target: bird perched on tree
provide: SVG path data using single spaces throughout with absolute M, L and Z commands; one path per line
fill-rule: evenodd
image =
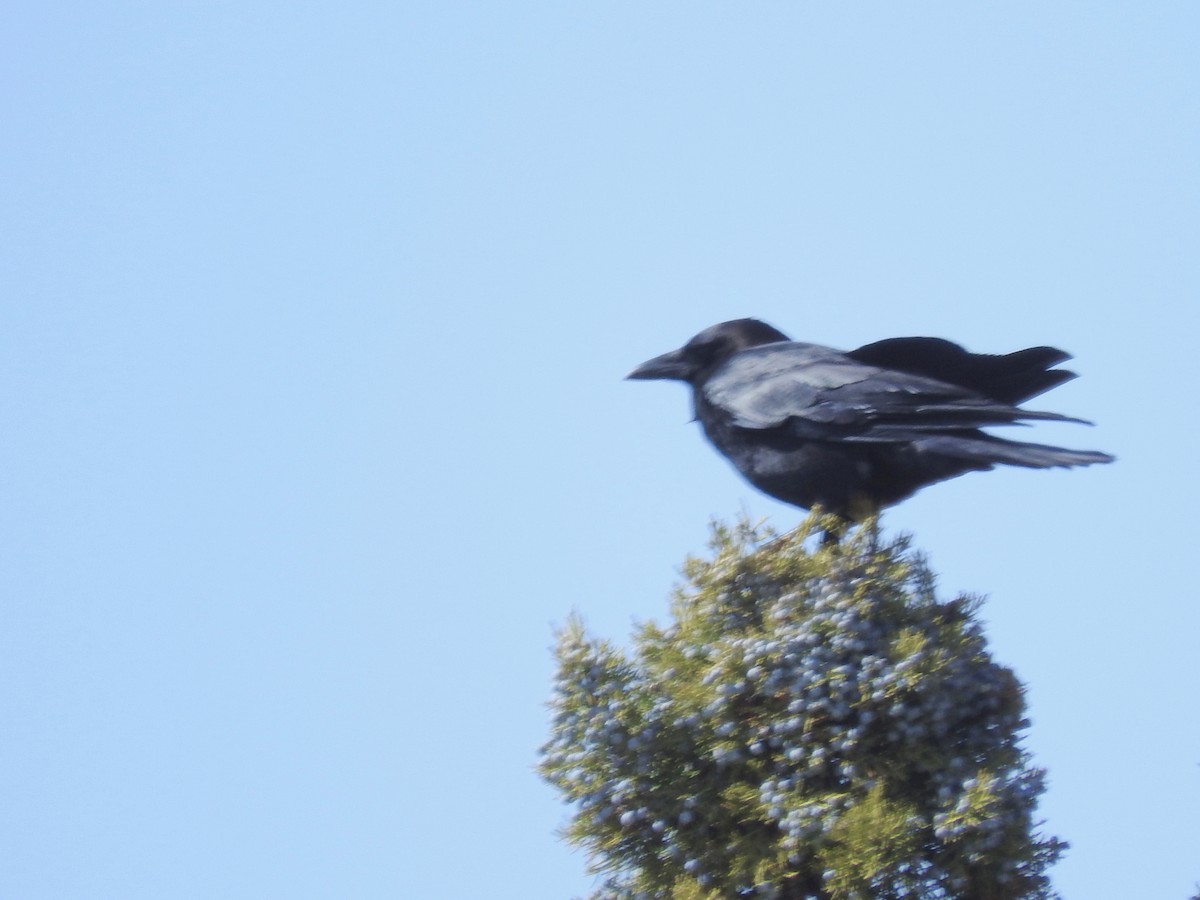
M 683 347 L 644 362 L 627 378 L 681 380 L 692 386 L 695 416 L 710 441 L 755 486 L 770 496 L 804 508 L 818 506 L 843 518 L 856 521 L 907 498 L 926 485 L 968 472 L 989 470 L 999 464 L 1036 468 L 1080 466 L 1113 461 L 1112 455 L 1008 440 L 983 432 L 982 428 L 1034 420 L 1084 422 L 1061 414 L 1020 409 L 1017 404 L 1075 377 L 1073 372 L 1052 368 L 1070 356 L 1052 347 L 1037 347 L 1002 355 L 976 354 L 943 339 L 923 337 L 887 339 L 847 352 L 809 343 L 793 342 L 772 326 L 754 319 L 740 319 L 708 327 Z

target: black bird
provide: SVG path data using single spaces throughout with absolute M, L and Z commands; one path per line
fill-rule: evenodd
M 692 338 L 685 346 L 645 362 L 627 376 L 631 379 L 667 379 L 684 381 L 692 386 L 695 416 L 710 441 L 755 486 L 770 496 L 807 509 L 816 505 L 845 519 L 858 520 L 907 498 L 926 485 L 968 472 L 989 470 L 999 464 L 1037 468 L 1079 466 L 1113 461 L 1111 455 L 1008 440 L 985 433 L 981 428 L 1033 420 L 1084 422 L 1060 414 L 1019 409 L 1017 404 L 1075 377 L 1073 372 L 1051 368 L 1070 356 L 1051 347 L 1037 347 L 1002 355 L 976 354 L 941 338 L 915 337 L 884 340 L 847 352 L 791 340 L 772 326 L 754 319 L 740 319 L 712 326 Z

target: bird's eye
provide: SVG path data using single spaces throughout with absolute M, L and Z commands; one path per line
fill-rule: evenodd
M 727 342 L 723 337 L 706 337 L 702 339 L 693 339 L 687 346 L 688 355 L 697 360 L 706 362 L 719 358 Z

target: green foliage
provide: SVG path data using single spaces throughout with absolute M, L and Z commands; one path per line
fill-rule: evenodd
M 574 806 L 565 837 L 588 850 L 594 870 L 608 877 L 594 897 L 699 900 L 736 897 L 832 900 L 947 898 L 1022 900 L 1053 897 L 1045 871 L 1066 845 L 1035 833 L 1033 811 L 1043 780 L 1018 743 L 1026 724 L 1021 686 L 1011 672 L 992 661 L 974 615 L 974 599 L 936 600 L 932 574 L 903 538 L 883 544 L 872 522 L 834 544 L 815 545 L 812 535 L 833 523 L 815 516 L 783 538 L 748 523 L 714 526 L 708 559 L 687 559 L 668 625 L 641 625 L 628 652 L 591 636 L 574 616 L 558 635 L 553 734 L 542 750 L 539 772 Z

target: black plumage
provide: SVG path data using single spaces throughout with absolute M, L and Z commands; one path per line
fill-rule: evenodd
M 1013 441 L 987 434 L 982 428 L 1038 420 L 1082 422 L 1060 414 L 1019 409 L 1017 405 L 1076 376 L 1067 370 L 1051 368 L 1070 357 L 1056 348 L 1036 347 L 1004 355 L 975 354 L 943 339 L 920 337 L 886 339 L 848 352 L 789 340 L 782 332 L 756 319 L 740 319 L 709 327 L 679 349 L 647 361 L 627 376 L 632 379 L 674 379 L 692 386 L 695 416 L 708 438 L 752 484 L 773 497 L 807 509 L 817 505 L 844 518 L 858 519 L 905 499 L 924 486 L 968 472 L 988 470 L 999 464 L 1036 468 L 1079 466 L 1113 461 L 1108 454 Z

